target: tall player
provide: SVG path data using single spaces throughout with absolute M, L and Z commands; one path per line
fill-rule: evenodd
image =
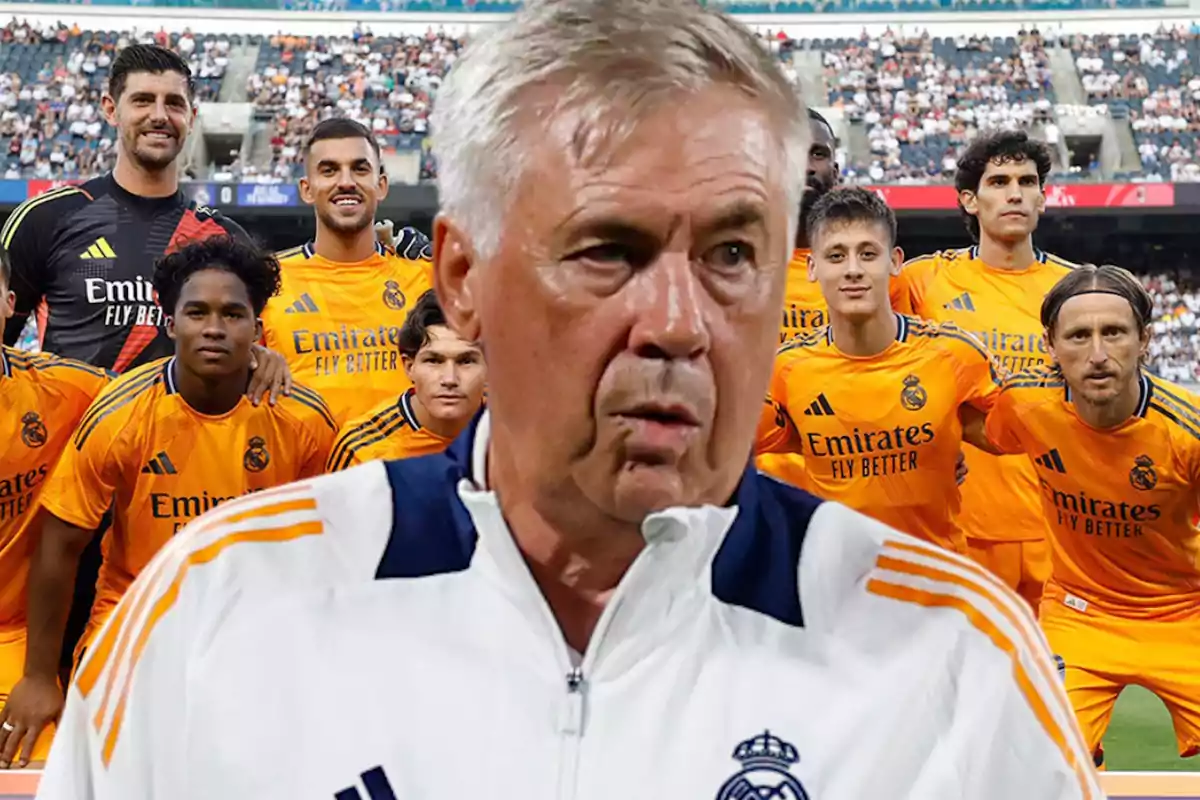
M 1073 267 L 1070 263 L 1034 248 L 1032 237 L 1045 206 L 1044 186 L 1052 164 L 1049 148 L 1020 131 L 1001 131 L 982 135 L 970 143 L 957 164 L 956 182 L 961 210 L 977 246 L 929 255 L 908 262 L 903 273 L 915 315 L 939 322 L 952 322 L 972 333 L 995 355 L 1004 372 L 1014 372 L 1049 363 L 1040 317 L 1041 302 L 1047 291 Z M 965 453 L 970 476 L 964 483 L 959 523 L 967 537 L 971 557 L 990 569 L 1037 609 L 1043 585 L 1049 573 L 1049 555 L 1045 539 L 1045 521 L 1035 474 L 1025 458 L 993 455 L 970 448 Z
M 974 445 L 990 448 L 980 423 L 1000 391 L 991 358 L 977 340 L 951 324 L 937 325 L 893 312 L 888 299 L 889 279 L 900 271 L 903 256 L 896 244 L 896 217 L 879 196 L 861 188 L 843 188 L 826 193 L 814 206 L 807 219 L 810 241 L 809 274 L 822 291 L 828 308 L 829 326 L 790 341 L 777 356 L 756 450 L 762 452 L 796 453 L 804 456 L 804 487 L 823 498 L 838 501 L 901 530 L 952 551 L 966 552 L 965 540 L 953 520 L 960 498 L 954 470 L 964 437 L 963 415 L 974 421 L 966 434 Z
M 413 384 L 412 388 L 344 426 L 330 453 L 328 472 L 338 471 L 367 461 L 411 457 L 441 452 L 461 433 L 483 404 L 486 374 L 482 350 L 478 343 L 466 340 L 449 327 L 434 291 L 430 289 L 418 299 L 401 328 L 399 346 L 405 371 Z
M 1191 523 L 1200 509 L 1200 396 L 1145 373 L 1139 366 L 1149 347 L 1153 302 L 1136 278 L 1118 267 L 1084 265 L 1067 275 L 1046 295 L 1041 312 L 1053 364 L 1010 377 L 986 425 L 990 438 L 1007 452 L 1024 452 L 1036 473 L 1050 534 L 1053 567 L 1041 604 L 1041 623 L 1053 649 L 1066 663 L 1066 687 L 1090 750 L 1102 762 L 1101 742 L 1120 690 L 1134 682 L 1151 690 L 1165 703 L 1173 719 L 1179 752 L 1185 757 L 1200 754 L 1200 533 Z
M 114 171 L 76 186 L 66 186 L 37 196 L 18 207 L 0 230 L 0 243 L 10 251 L 16 311 L 4 328 L 4 342 L 14 346 L 30 314 L 35 314 L 42 349 L 120 373 L 172 353 L 172 345 L 162 326 L 162 311 L 151 290 L 155 260 L 188 241 L 226 234 L 249 241 L 248 235 L 235 223 L 214 210 L 196 205 L 180 191 L 178 159 L 192 130 L 197 112 L 192 74 L 186 62 L 170 49 L 136 43 L 123 49 L 113 61 L 101 106 L 108 122 L 117 129 Z M 258 346 L 253 353 L 254 376 L 247 390 L 254 403 L 288 392 L 292 381 L 283 358 Z M 92 602 L 100 554 L 98 540 L 83 553 L 68 639 L 78 638 Z M 72 645 L 63 650 L 64 661 L 69 663 Z
M 43 494 L 44 523 L 29 572 L 28 649 L 23 676 L 0 715 L 11 730 L 1 730 L 0 759 L 10 763 L 19 742 L 36 735 L 62 711 L 63 696 L 55 678 L 78 559 L 111 503 L 115 520 L 106 538 L 95 603 L 79 651 L 85 648 L 147 561 L 187 522 L 219 504 L 242 495 L 321 473 L 336 433 L 331 413 L 317 394 L 299 385 L 275 404 L 253 405 L 246 396 L 252 349 L 262 332 L 259 317 L 268 298 L 279 289 L 279 269 L 274 257 L 223 236 L 191 244 L 159 261 L 152 283 L 163 308 L 168 309 L 167 330 L 175 345 L 175 356 L 146 364 L 111 384 L 88 410 Z
M 321 391 L 340 423 L 360 415 L 383 402 L 397 398 L 411 386 L 398 351 L 399 332 L 411 303 L 431 287 L 428 239 L 412 228 L 402 229 L 394 251 L 376 241 L 375 212 L 388 191 L 388 179 L 382 168 L 379 144 L 369 130 L 353 120 L 335 118 L 317 124 L 304 148 L 305 174 L 299 183 L 301 198 L 315 209 L 316 233 L 314 241 L 279 254 L 283 281 L 280 295 L 269 303 L 263 319 L 267 346 L 284 354 L 296 378 Z
M 30 546 L 28 533 L 47 478 L 72 438 L 71 434 L 94 398 L 109 381 L 106 371 L 76 361 L 39 354 L 27 354 L 5 346 L 0 348 L 0 419 L 5 427 L 0 443 L 0 464 L 4 464 L 0 481 L 0 701 L 6 700 L 23 673 L 26 647 L 26 593 Z M 9 287 L 10 264 L 6 250 L 0 245 L 0 322 L 10 316 L 15 299 Z M 27 740 L 21 764 L 43 761 L 49 752 L 50 732 L 36 739 Z

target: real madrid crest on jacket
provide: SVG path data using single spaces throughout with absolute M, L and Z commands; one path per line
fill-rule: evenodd
M 429 240 L 413 228 L 401 230 L 395 252 L 380 245 L 374 255 L 362 262 L 348 263 L 330 261 L 315 253 L 312 243 L 278 254 L 282 270 L 282 291 L 269 302 L 263 316 L 266 345 L 284 355 L 297 379 L 321 393 L 341 425 L 385 401 L 403 394 L 411 385 L 400 359 L 397 346 L 399 331 L 413 302 L 432 286 Z
M 235 501 L 215 513 L 202 535 L 179 537 L 170 545 L 143 597 L 151 607 L 172 590 L 170 610 L 150 624 L 132 614 L 105 630 L 73 685 L 42 789 L 48 800 L 123 800 L 154 797 L 347 800 L 499 798 L 529 800 L 877 800 L 1071 800 L 1100 797 L 1049 654 L 1021 602 L 968 562 L 748 469 L 728 506 L 665 510 L 644 521 L 645 549 L 618 585 L 581 656 L 572 654 L 512 538 L 486 480 L 487 412 L 443 454 L 366 465 Z M 123 716 L 99 715 L 107 681 L 129 673 L 127 710 Z M 134 671 L 115 643 L 128 638 L 146 642 Z M 229 546 L 212 557 L 209 543 L 259 530 L 254 544 Z M 314 690 L 337 684 L 337 702 L 313 702 Z
M 335 434 L 332 416 L 318 395 L 299 385 L 289 397 L 254 407 L 245 397 L 226 415 L 209 416 L 192 409 L 175 388 L 174 359 L 164 359 L 133 370 L 111 384 L 85 415 L 51 480 L 44 507 L 59 519 L 86 530 L 94 529 L 112 502 L 114 513 L 87 638 L 101 625 L 135 577 L 155 553 L 190 520 L 234 498 L 321 473 Z

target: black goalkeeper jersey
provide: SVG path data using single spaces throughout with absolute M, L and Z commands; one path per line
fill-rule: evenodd
M 14 345 L 30 313 L 35 313 L 43 350 L 119 372 L 174 353 L 173 345 L 164 332 L 162 312 L 155 300 L 151 282 L 155 260 L 190 241 L 227 234 L 250 241 L 243 228 L 217 212 L 189 201 L 181 191 L 168 198 L 144 198 L 124 190 L 109 173 L 80 185 L 53 189 L 18 206 L 0 232 L 0 240 L 11 255 L 17 314 L 5 327 L 4 343 Z

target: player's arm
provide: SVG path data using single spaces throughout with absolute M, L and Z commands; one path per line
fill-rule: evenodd
M 86 196 L 78 189 L 64 187 L 27 200 L 14 211 L 0 230 L 0 242 L 9 253 L 12 270 L 10 288 L 16 295 L 14 315 L 5 323 L 3 342 L 9 346 L 15 346 L 30 315 L 42 301 L 50 282 L 50 268 L 56 232 L 59 224 L 81 205 Z
M 111 422 L 91 429 L 87 413 L 47 483 L 39 513 L 40 526 L 30 562 L 26 623 L 27 645 L 23 675 L 0 712 L 0 722 L 12 727 L 0 729 L 0 767 L 15 763 L 23 767 L 39 733 L 61 713 L 63 700 L 57 677 L 59 659 L 73 595 L 79 557 L 94 535 L 116 487 L 118 447 L 110 432 Z M 106 402 L 103 394 L 97 404 Z
M 786 406 L 787 396 L 787 376 L 789 372 L 785 354 L 781 353 L 776 358 L 768 391 L 764 399 L 756 434 L 755 453 L 760 455 L 770 453 L 782 454 L 791 453 L 803 453 L 799 432 L 791 419 Z
M 1002 368 L 997 360 L 975 336 L 950 324 L 943 324 L 940 329 L 954 361 L 958 395 L 960 399 L 959 415 L 962 426 L 962 437 L 964 441 L 979 449 L 994 455 L 1005 454 L 987 436 L 986 417 L 996 404 L 1003 383 Z
M 1025 441 L 1027 434 L 1022 418 L 1024 409 L 1023 388 L 1021 384 L 1021 374 L 1004 379 L 1004 384 L 993 406 L 986 415 L 984 435 L 993 448 L 1001 454 L 1022 454 L 1027 452 Z

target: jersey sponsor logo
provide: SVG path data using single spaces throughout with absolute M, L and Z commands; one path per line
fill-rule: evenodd
M 395 311 L 402 311 L 406 305 L 406 298 L 396 281 L 392 280 L 385 281 L 382 297 L 384 305 L 388 308 Z
M 935 433 L 932 423 L 927 421 L 920 425 L 898 426 L 892 429 L 865 430 L 855 427 L 851 433 L 838 435 L 826 435 L 807 431 L 807 454 L 820 458 L 830 458 L 830 477 L 839 480 L 879 477 L 914 471 L 919 467 L 919 447 L 934 441 Z
M 926 405 L 928 398 L 927 392 L 920 384 L 920 380 L 918 376 L 911 374 L 902 379 L 903 386 L 900 400 L 902 407 L 909 411 L 919 411 Z
M 977 311 L 969 292 L 965 292 L 943 305 L 944 309 L 951 310 L 973 312 Z
M 21 419 L 22 426 L 21 433 L 21 440 L 28 448 L 39 448 L 45 445 L 48 439 L 47 429 L 41 418 L 36 412 L 31 411 L 24 414 Z
M 786 307 L 783 311 L 780 338 L 780 344 L 784 344 L 795 336 L 805 331 L 824 326 L 826 322 L 826 310 L 822 308 L 799 308 L 794 304 Z
M 1144 535 L 1144 524 L 1156 522 L 1163 514 L 1159 504 L 1141 504 L 1095 497 L 1082 490 L 1066 491 L 1058 489 L 1043 478 L 1039 482 L 1044 499 L 1054 507 L 1058 526 L 1084 535 L 1111 539 L 1140 537 Z
M 742 764 L 742 768 L 723 784 L 716 796 L 716 800 L 744 800 L 748 798 L 761 798 L 765 800 L 808 800 L 808 795 L 800 782 L 791 771 L 792 766 L 799 762 L 799 756 L 794 746 L 767 731 L 760 735 L 740 743 L 731 756 Z
M 1152 490 L 1156 486 L 1158 478 L 1152 459 L 1146 454 L 1135 457 L 1135 463 L 1129 474 L 1130 485 L 1137 490 L 1146 491 Z
M 381 766 L 377 766 L 360 774 L 360 778 L 367 793 L 367 800 L 397 800 L 395 793 L 386 774 Z M 351 786 L 334 794 L 334 800 L 363 800 L 363 796 L 356 786 Z
M 141 470 L 141 474 L 172 475 L 177 474 L 177 470 L 173 463 L 165 451 L 160 451 L 157 455 L 148 462 Z
M 825 395 L 821 392 L 814 401 L 804 410 L 803 414 L 807 416 L 830 416 L 834 415 L 834 411 Z
M 297 300 L 286 308 L 284 314 L 294 314 L 315 313 L 319 312 L 319 308 L 308 293 L 303 293 Z
M 85 260 L 114 259 L 117 257 L 115 252 L 108 243 L 105 237 L 99 237 L 93 244 L 80 254 L 80 259 Z
M 1050 359 L 1042 333 L 1021 334 L 993 328 L 989 330 L 969 330 L 995 357 L 1004 371 L 1014 374 L 1049 364 Z
M 243 465 L 246 470 L 252 472 L 261 472 L 270 464 L 270 456 L 264 439 L 256 436 L 249 440 L 243 458 Z
M 1037 464 L 1047 469 L 1063 474 L 1067 472 L 1065 466 L 1057 449 L 1051 449 L 1050 451 L 1034 459 Z
M 292 335 L 295 355 L 315 354 L 315 372 L 318 376 L 368 373 L 397 370 L 403 368 L 399 357 L 400 327 L 382 325 L 374 329 L 359 328 L 343 324 L 338 329 L 319 331 L 304 329 L 294 331 Z
M 35 493 L 48 475 L 49 465 L 43 464 L 34 469 L 18 472 L 9 477 L 0 479 L 0 522 L 8 521 L 19 516 L 32 507 Z
M 97 305 L 105 303 L 105 326 L 125 328 L 132 326 L 160 327 L 163 323 L 163 313 L 157 302 L 152 282 L 137 274 L 132 279 L 110 280 L 98 277 L 85 278 L 85 296 L 88 303 Z
M 197 495 L 175 495 L 168 492 L 151 492 L 150 497 L 152 516 L 156 519 L 167 520 L 173 522 L 173 532 L 178 532 L 192 520 L 223 503 L 237 499 L 238 495 L 224 496 L 211 495 L 205 490 Z M 249 489 L 244 494 L 252 494 L 260 489 Z

